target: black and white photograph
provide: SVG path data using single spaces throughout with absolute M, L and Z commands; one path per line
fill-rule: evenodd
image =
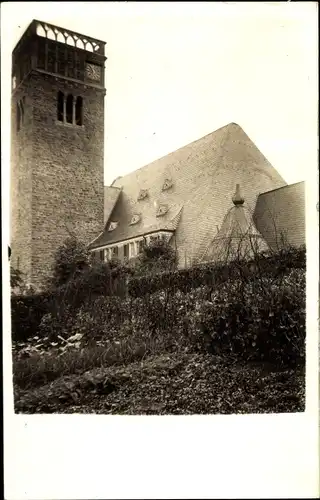
M 159 22 L 119 17 L 117 27 L 90 24 L 60 15 L 19 20 L 19 11 L 12 24 L 11 95 L 11 195 L 9 257 L 10 266 L 14 407 L 16 413 L 77 413 L 127 415 L 172 415 L 304 412 L 305 408 L 306 280 L 306 239 L 305 184 L 314 112 L 314 101 L 295 96 L 308 84 L 308 61 L 302 21 L 272 18 L 265 22 L 242 15 L 197 20 L 166 16 Z
M 290 498 L 317 497 L 315 450 L 319 353 L 318 174 L 318 48 L 317 3 L 310 2 L 9 2 L 1 5 L 1 88 L 3 308 L 4 355 L 3 359 L 8 500 L 39 500 L 61 498 L 206 498 Z M 69 478 L 74 490 L 62 487 Z M 278 490 L 265 485 L 278 481 Z M 298 463 L 290 470 L 290 459 Z M 106 483 L 98 490 L 98 479 Z

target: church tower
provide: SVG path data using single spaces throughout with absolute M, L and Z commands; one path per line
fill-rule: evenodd
M 87 244 L 103 229 L 104 157 L 104 108 L 105 86 L 104 82 L 105 42 L 42 22 L 33 20 L 14 49 L 12 56 L 12 84 L 11 121 L 12 125 L 11 158 L 11 229 L 12 265 L 23 272 L 28 282 L 40 287 L 50 272 L 54 253 L 67 237 L 73 236 Z

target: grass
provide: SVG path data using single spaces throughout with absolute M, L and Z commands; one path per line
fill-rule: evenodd
M 37 352 L 33 352 L 29 357 L 20 357 L 18 353 L 14 353 L 13 358 L 13 381 L 16 386 L 25 390 L 47 384 L 58 378 L 74 374 L 80 374 L 97 367 L 107 367 L 115 365 L 125 365 L 142 359 L 152 354 L 157 354 L 162 352 L 171 351 L 174 347 L 173 337 L 167 336 L 146 337 L 138 343 L 136 338 L 127 338 L 121 341 L 115 342 L 111 342 L 100 345 L 95 343 L 85 346 L 80 349 L 73 348 L 62 353 L 57 349 L 53 349 Z

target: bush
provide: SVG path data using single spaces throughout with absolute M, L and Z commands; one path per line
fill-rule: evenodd
M 197 302 L 195 312 L 189 313 L 190 322 L 194 333 L 194 341 L 198 348 L 204 348 L 213 353 L 233 353 L 239 355 L 247 360 L 258 361 L 264 361 L 289 365 L 294 364 L 302 364 L 305 359 L 305 322 L 306 318 L 305 301 L 305 273 L 301 270 L 291 270 L 285 278 L 264 278 L 246 283 L 239 282 L 227 283 L 221 286 L 212 293 L 210 300 Z
M 23 274 L 20 270 L 15 268 L 12 265 L 10 268 L 10 285 L 12 290 L 15 290 L 20 291 L 23 287 L 24 281 Z
M 148 245 L 144 245 L 141 253 L 136 260 L 134 268 L 136 275 L 145 275 L 156 274 L 165 271 L 172 271 L 176 269 L 177 265 L 177 255 L 175 250 L 167 241 L 158 239 L 151 241 Z
M 71 237 L 66 239 L 64 243 L 57 250 L 54 257 L 54 262 L 52 270 L 52 275 L 49 280 L 49 287 L 59 287 L 65 285 L 69 280 L 77 278 L 83 271 L 89 267 L 89 254 L 86 245 L 73 237 Z
M 218 264 L 212 263 L 194 266 L 170 272 L 164 272 L 151 276 L 135 276 L 130 278 L 128 284 L 128 293 L 133 297 L 137 297 L 156 292 L 158 290 L 175 291 L 180 290 L 186 293 L 192 289 L 202 286 L 216 287 L 220 284 L 230 280 L 239 279 L 247 280 L 251 276 L 283 276 L 292 268 L 305 269 L 306 263 L 306 257 L 305 246 L 298 249 L 290 248 L 281 251 L 275 254 L 263 255 L 257 255 L 251 262 L 243 261 L 237 261 L 226 264 Z
M 39 293 L 41 294 L 12 296 L 11 299 L 11 318 L 12 340 L 15 342 L 26 342 L 28 338 L 34 336 L 38 331 L 42 318 L 48 311 L 51 295 L 48 293 Z

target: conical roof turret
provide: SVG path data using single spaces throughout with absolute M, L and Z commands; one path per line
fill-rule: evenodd
M 250 259 L 257 253 L 269 250 L 268 246 L 257 229 L 253 221 L 251 213 L 245 205 L 245 200 L 241 192 L 240 185 L 237 184 L 232 200 L 234 206 L 230 208 L 224 218 L 220 229 L 209 245 L 202 260 L 205 261 L 230 261 L 239 258 Z

